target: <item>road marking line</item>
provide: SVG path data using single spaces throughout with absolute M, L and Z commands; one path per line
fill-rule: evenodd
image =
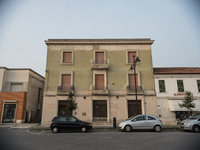
M 27 129 L 27 133 L 34 134 L 34 135 L 38 135 L 44 133 L 45 131 L 40 132 L 36 133 L 35 132 L 31 132 L 28 130 Z

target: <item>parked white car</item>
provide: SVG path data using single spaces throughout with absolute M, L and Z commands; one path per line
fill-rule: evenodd
M 200 114 L 198 113 L 193 115 L 187 119 L 180 122 L 180 129 L 183 129 L 187 131 L 193 131 L 197 133 L 199 133 L 200 131 Z
M 132 117 L 130 118 L 125 121 L 119 122 L 117 125 L 117 129 L 119 130 L 123 130 L 127 132 L 129 132 L 135 129 L 151 129 L 157 132 L 161 132 L 162 128 L 163 130 L 163 125 L 161 120 L 157 117 L 152 115 L 138 115 L 134 117 Z

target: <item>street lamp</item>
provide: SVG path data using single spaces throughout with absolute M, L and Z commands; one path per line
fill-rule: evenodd
M 137 91 L 136 78 L 136 68 L 135 70 L 136 66 L 136 63 L 141 61 L 140 60 L 138 57 L 135 59 L 135 55 L 133 55 L 133 64 L 131 66 L 129 71 L 132 71 L 134 68 L 134 72 L 135 84 L 135 88 L 136 102 L 136 115 L 138 115 L 138 104 L 137 95 Z

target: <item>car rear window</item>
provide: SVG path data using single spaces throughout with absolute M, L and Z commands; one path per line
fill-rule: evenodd
M 156 120 L 156 118 L 149 116 L 148 115 L 148 120 Z
M 67 117 L 59 117 L 57 121 L 63 121 L 61 122 L 66 121 L 67 121 L 66 118 Z

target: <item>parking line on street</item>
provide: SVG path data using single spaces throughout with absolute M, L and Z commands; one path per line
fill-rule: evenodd
M 31 132 L 28 130 L 27 129 L 27 133 L 34 134 L 34 135 L 38 135 L 44 133 L 46 131 L 37 132 L 39 133 Z

